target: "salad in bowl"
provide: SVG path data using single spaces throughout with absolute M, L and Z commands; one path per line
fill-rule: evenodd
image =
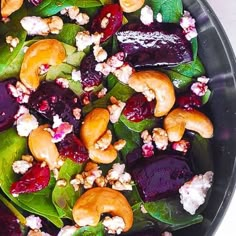
M 148 0 L 119 0 L 60 1 L 46 0 L 15 1 L 1 0 L 0 47 L 0 180 L 1 234 L 13 235 L 171 235 L 175 231 L 203 221 L 202 213 L 209 197 L 214 175 L 210 141 L 214 132 L 213 123 L 206 113 L 205 105 L 211 97 L 208 78 L 203 64 L 198 55 L 198 47 L 196 23 L 190 12 L 186 11 L 181 0 L 160 1 Z

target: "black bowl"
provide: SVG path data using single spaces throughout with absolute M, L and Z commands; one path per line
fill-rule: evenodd
M 230 202 L 236 181 L 236 106 L 236 60 L 228 39 L 219 21 L 208 3 L 204 0 L 183 0 L 185 7 L 196 18 L 199 36 L 199 54 L 201 59 L 206 67 L 207 75 L 211 80 L 210 85 L 212 92 L 212 96 L 208 105 L 207 111 L 214 124 L 215 130 L 214 136 L 212 140 L 212 145 L 214 165 L 214 183 L 211 195 L 206 209 L 203 214 L 205 220 L 200 224 L 195 225 L 180 231 L 174 233 L 175 236 L 183 236 L 188 235 L 195 236 L 210 236 L 214 234 L 224 215 Z

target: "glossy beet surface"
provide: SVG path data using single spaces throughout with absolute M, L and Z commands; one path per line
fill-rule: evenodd
M 103 37 L 101 38 L 101 42 L 103 42 L 116 33 L 118 29 L 122 26 L 122 22 L 123 14 L 121 8 L 119 4 L 107 4 L 109 5 L 105 5 L 94 19 L 92 23 L 92 32 L 94 32 L 103 33 Z
M 8 87 L 9 84 L 15 85 L 16 83 L 16 79 L 10 79 L 0 82 L 0 132 L 7 129 L 12 126 L 15 120 L 14 117 L 18 110 L 19 109 L 19 105 L 16 100 L 10 93 Z
M 153 116 L 155 107 L 155 101 L 148 102 L 145 96 L 141 93 L 137 93 L 135 94 L 127 100 L 126 105 L 123 111 L 123 113 L 126 117 L 127 119 L 131 121 L 138 122 L 150 117 Z
M 81 104 L 78 96 L 77 96 L 69 89 L 60 87 L 60 86 L 52 82 L 46 82 L 41 84 L 38 88 L 31 96 L 29 100 L 29 107 L 33 109 L 49 120 L 53 122 L 53 116 L 57 115 L 65 122 L 69 122 L 74 127 L 74 131 L 77 132 L 80 124 L 80 121 L 75 118 L 73 114 L 73 109 L 77 108 L 81 108 Z
M 97 86 L 101 83 L 103 78 L 103 74 L 102 73 L 95 70 L 95 68 L 98 62 L 96 61 L 94 55 L 92 54 L 87 55 L 89 56 L 84 57 L 84 58 L 81 63 L 80 67 L 81 75 L 81 82 L 84 88 L 86 87 L 90 87 Z
M 136 67 L 141 66 L 168 65 L 175 65 L 181 63 L 188 62 L 192 60 L 192 53 L 191 44 L 185 37 L 182 29 L 179 25 L 171 23 L 159 23 L 155 22 L 148 26 L 144 25 L 140 22 L 141 23 L 128 23 L 117 33 L 117 37 L 119 44 L 121 50 L 124 51 L 127 56 L 126 60 Z
M 1 224 L 0 231 L 0 235 L 4 236 L 22 236 L 23 234 L 21 233 L 20 226 L 17 219 L 9 209 L 0 201 L 0 226 Z
M 85 162 L 89 158 L 87 149 L 85 147 L 81 141 L 73 134 L 68 134 L 62 141 L 58 143 L 57 147 L 60 155 L 63 156 L 67 157 L 76 162 L 81 163 Z
M 188 93 L 182 94 L 177 96 L 176 102 L 177 106 L 184 108 L 192 108 L 196 107 L 198 108 L 202 106 L 202 102 L 201 97 L 196 95 L 196 94 L 189 92 Z
M 150 159 L 143 159 L 136 163 L 136 164 L 131 170 L 131 174 L 133 178 L 137 184 L 139 191 L 144 201 L 153 201 L 167 197 L 175 195 L 180 187 L 193 176 L 193 174 L 185 160 L 179 156 L 174 156 L 164 155 L 159 157 L 154 157 Z
M 41 167 L 42 163 L 37 163 L 24 174 L 18 181 L 13 183 L 11 186 L 10 190 L 11 194 L 15 194 L 30 193 L 36 192 L 41 190 L 48 186 L 48 185 L 50 178 L 50 171 L 48 166 L 42 166 Z

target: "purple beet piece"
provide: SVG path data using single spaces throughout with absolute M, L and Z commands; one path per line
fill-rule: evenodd
M 202 106 L 202 101 L 200 96 L 198 96 L 195 94 L 191 92 L 187 92 L 187 93 L 179 95 L 178 96 L 176 100 L 176 104 L 180 107 L 185 108 L 194 108 L 194 107 L 198 108 Z
M 80 121 L 76 119 L 73 113 L 73 109 L 81 108 L 80 98 L 75 94 L 68 88 L 63 88 L 55 83 L 53 82 L 43 82 L 37 89 L 30 97 L 29 102 L 29 107 L 33 109 L 52 122 L 53 120 L 53 116 L 57 115 L 65 122 L 69 122 L 74 128 L 74 132 L 78 132 L 80 124 Z
M 92 54 L 90 54 L 84 58 L 83 59 L 80 66 L 81 76 L 81 82 L 83 86 L 83 88 L 88 87 L 99 86 L 97 85 L 101 84 L 103 78 L 103 74 L 102 73 L 95 70 L 95 68 L 98 63 L 95 59 L 94 55 Z
M 0 235 L 13 236 L 23 236 L 22 232 L 21 234 L 20 226 L 17 219 L 9 209 L 0 201 L 0 226 L 1 224 L 0 231 Z
M 0 82 L 0 132 L 9 128 L 12 126 L 15 120 L 14 117 L 17 112 L 19 108 L 19 105 L 16 100 L 10 93 L 8 86 L 11 84 L 15 86 L 17 80 L 13 78 L 11 79 L 10 79 Z
M 162 156 L 140 161 L 131 169 L 131 174 L 133 178 L 137 184 L 140 194 L 142 198 L 145 202 L 149 201 L 153 201 L 172 196 L 176 194 L 178 190 L 186 181 L 190 180 L 193 174 L 190 168 L 185 159 L 179 156 L 175 155 L 169 156 L 171 155 L 162 155 Z
M 126 60 L 136 67 L 143 66 L 161 66 L 166 65 L 170 66 L 188 62 L 192 61 L 193 58 L 192 55 L 191 43 L 186 39 L 182 29 L 179 25 L 172 23 L 161 23 L 155 22 L 148 26 L 138 23 L 134 23 L 126 24 L 121 30 L 116 33 L 117 37 L 121 50 L 123 50 L 127 56 Z

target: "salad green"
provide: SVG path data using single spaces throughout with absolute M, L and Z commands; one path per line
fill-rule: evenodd
M 60 14 L 60 10 L 73 6 L 79 7 L 82 12 L 88 14 L 91 22 L 104 5 L 117 3 L 117 1 L 107 0 L 44 0 L 34 7 L 31 2 L 25 1 L 20 9 L 9 16 L 10 22 L 0 22 L 0 82 L 13 77 L 20 81 L 20 73 L 25 53 L 34 43 L 44 39 L 54 39 L 60 41 L 65 49 L 66 58 L 62 63 L 50 66 L 47 71 L 40 76 L 41 81 L 52 82 L 58 78 L 62 78 L 68 81 L 68 87 L 80 98 L 88 93 L 81 82 L 73 79 L 72 73 L 80 68 L 82 60 L 94 51 L 90 45 L 82 51 L 78 51 L 76 46 L 76 34 L 90 29 L 91 24 L 80 26 L 66 16 Z M 12 183 L 18 180 L 20 175 L 13 172 L 12 164 L 16 161 L 21 160 L 22 155 L 31 155 L 26 138 L 18 135 L 15 123 L 11 128 L 0 132 L 0 195 L 11 201 L 23 217 L 33 214 L 42 217 L 58 228 L 57 233 L 68 221 L 71 226 L 74 222 L 72 211 L 75 203 L 86 190 L 82 185 L 77 192 L 70 182 L 78 173 L 82 175 L 86 165 L 85 163 L 77 163 L 71 159 L 65 158 L 63 165 L 58 169 L 57 180 L 52 170 L 48 187 L 33 193 L 24 193 L 14 197 L 10 191 Z M 178 194 L 173 196 L 149 202 L 143 202 L 137 182 L 132 181 L 132 191 L 122 191 L 132 208 L 134 219 L 133 226 L 125 235 L 131 235 L 145 229 L 156 228 L 160 232 L 177 230 L 203 221 L 202 213 L 204 206 L 193 216 L 184 210 Z M 153 116 L 138 122 L 130 120 L 122 113 L 117 122 L 108 124 L 114 142 L 121 139 L 126 141 L 126 145 L 120 150 L 114 163 L 98 165 L 105 177 L 115 163 L 127 164 L 127 155 L 142 147 L 143 143 L 141 133 L 146 130 L 151 131 L 158 126 L 162 126 L 163 117 L 158 118 Z M 93 86 L 91 91 L 93 96 L 90 102 L 82 104 L 81 111 L 82 119 L 90 112 L 96 108 L 107 108 L 111 103 L 112 96 L 124 103 L 137 92 L 126 84 L 119 80 L 118 76 L 111 72 L 103 80 L 101 84 Z M 198 56 L 197 38 L 192 38 L 191 42 L 193 58 L 191 62 L 176 65 L 169 67 L 157 67 L 157 69 L 168 75 L 175 88 L 176 96 L 189 91 L 192 84 L 197 81 L 198 77 L 204 76 L 206 72 L 203 64 Z M 175 151 L 189 162 L 196 175 L 213 169 L 210 142 L 197 134 L 186 132 L 184 138 L 190 140 L 191 146 L 187 153 Z M 24 16 L 50 17 L 56 15 L 61 16 L 64 22 L 63 27 L 59 34 L 48 34 L 47 36 L 27 35 L 20 22 Z M 146 0 L 144 4 L 150 6 L 155 16 L 160 12 L 164 23 L 179 23 L 184 11 L 182 0 Z M 97 226 L 82 226 L 74 232 L 73 236 L 88 235 L 105 235 L 107 230 L 101 220 Z M 101 44 L 108 53 L 108 58 L 116 54 L 120 50 L 116 35 L 112 34 L 110 38 Z M 124 13 L 123 24 L 128 24 L 134 21 L 139 21 L 141 9 L 131 13 Z M 6 39 L 7 35 L 18 38 L 19 42 L 11 51 Z M 207 90 L 200 99 L 203 105 L 207 103 L 211 94 L 209 87 Z M 48 123 L 52 126 L 53 122 L 46 119 L 41 114 L 37 120 L 41 123 Z M 109 91 L 103 96 L 94 98 L 97 93 L 105 88 Z M 66 182 L 65 186 L 56 184 L 58 178 Z M 21 225 L 24 230 L 29 231 L 27 225 Z M 146 213 L 142 212 L 141 207 L 145 207 Z M 171 149 L 170 142 L 167 147 Z M 0 103 L 4 102 L 1 97 Z M 32 108 L 31 112 L 35 113 Z

